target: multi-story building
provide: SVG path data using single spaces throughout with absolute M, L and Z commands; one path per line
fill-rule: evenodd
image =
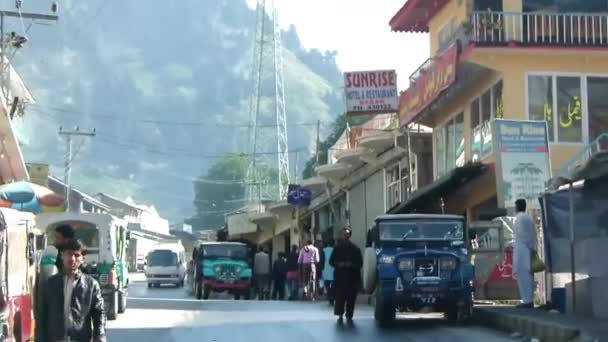
M 365 246 L 368 230 L 377 216 L 381 215 L 407 201 L 411 194 L 431 181 L 429 176 L 432 165 L 431 154 L 431 135 L 426 129 L 418 128 L 403 132 L 399 132 L 396 115 L 390 114 L 381 114 L 374 117 L 366 123 L 347 130 L 329 152 L 328 164 L 316 167 L 317 176 L 303 181 L 302 186 L 310 189 L 315 196 L 311 204 L 302 217 L 299 225 L 308 237 L 312 236 L 326 240 L 339 236 L 341 227 L 349 226 L 353 232 L 352 241 L 361 247 Z
M 389 23 L 393 31 L 413 33 L 427 32 L 430 38 L 430 57 L 410 77 L 410 86 L 400 97 L 400 124 L 402 128 L 413 123 L 419 123 L 433 128 L 433 184 L 393 212 L 424 211 L 442 211 L 466 215 L 471 221 L 482 209 L 492 209 L 498 207 L 495 169 L 496 155 L 493 151 L 492 120 L 497 119 L 526 120 L 545 120 L 548 128 L 550 167 L 554 176 L 571 166 L 571 162 L 592 149 L 608 128 L 608 41 L 608 5 L 605 1 L 511 0 L 408 0 Z

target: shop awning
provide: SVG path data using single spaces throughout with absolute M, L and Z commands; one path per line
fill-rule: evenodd
M 420 189 L 412 194 L 408 200 L 389 210 L 387 214 L 400 214 L 416 212 L 421 212 L 420 209 L 427 207 L 432 200 L 436 198 L 443 197 L 457 190 L 464 184 L 485 173 L 489 166 L 481 163 L 470 163 L 461 167 L 454 168 L 451 172 L 443 176 L 434 182 Z
M 401 32 L 429 32 L 429 20 L 444 6 L 448 3 L 448 0 L 408 0 L 390 21 L 389 25 L 391 26 L 392 31 Z

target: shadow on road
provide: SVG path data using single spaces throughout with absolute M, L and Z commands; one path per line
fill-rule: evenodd
M 129 298 L 128 303 L 128 309 L 158 310 L 192 311 L 199 311 L 204 309 L 200 301 L 185 299 L 158 298 L 154 299 L 146 298 Z

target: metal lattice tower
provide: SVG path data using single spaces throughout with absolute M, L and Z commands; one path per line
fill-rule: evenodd
M 266 72 L 272 72 L 274 76 L 274 106 L 276 121 L 278 181 L 278 193 L 273 196 L 282 199 L 286 199 L 289 180 L 289 173 L 288 136 L 284 86 L 282 45 L 278 11 L 273 0 L 272 0 L 271 11 L 272 23 L 267 23 L 266 0 L 258 0 L 256 10 L 256 25 L 253 58 L 252 78 L 254 85 L 252 95 L 250 99 L 249 126 L 249 146 L 251 146 L 251 153 L 250 162 L 247 174 L 248 183 L 247 190 L 247 196 L 250 204 L 262 198 L 262 186 L 258 177 L 258 124 L 260 117 L 260 104 L 262 96 L 262 85 Z

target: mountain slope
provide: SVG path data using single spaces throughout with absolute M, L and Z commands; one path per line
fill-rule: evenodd
M 57 134 L 58 126 L 96 128 L 99 135 L 83 143 L 76 141 L 77 156 L 74 162 L 73 185 L 89 192 L 104 191 L 119 197 L 130 195 L 136 200 L 154 204 L 163 215 L 174 221 L 192 216 L 192 179 L 206 170 L 225 152 L 248 151 L 247 140 L 248 98 L 252 88 L 250 77 L 255 14 L 242 0 L 166 0 L 161 3 L 136 1 L 63 1 L 59 24 L 52 26 L 34 25 L 28 33 L 30 40 L 12 61 L 36 97 L 37 104 L 30 106 L 22 124 L 32 143 L 24 149 L 25 160 L 50 163 L 54 174 L 63 175 L 64 144 Z M 308 51 L 301 46 L 295 27 L 284 32 L 284 70 L 290 141 L 290 150 L 312 147 L 316 119 L 329 123 L 342 108 L 339 91 L 340 74 L 335 61 L 335 52 Z M 273 128 L 262 128 L 260 134 L 263 145 L 260 149 L 266 152 L 276 151 L 276 139 Z M 261 124 L 272 125 L 275 121 L 272 113 L 273 101 L 267 97 L 262 102 Z M 267 96 L 274 87 L 272 75 L 266 75 L 263 85 Z M 27 2 L 28 11 L 46 11 L 45 4 Z M 21 22 L 10 22 L 18 33 L 22 30 Z M 307 156 L 299 155 L 300 170 Z M 276 164 L 272 154 L 268 162 Z

